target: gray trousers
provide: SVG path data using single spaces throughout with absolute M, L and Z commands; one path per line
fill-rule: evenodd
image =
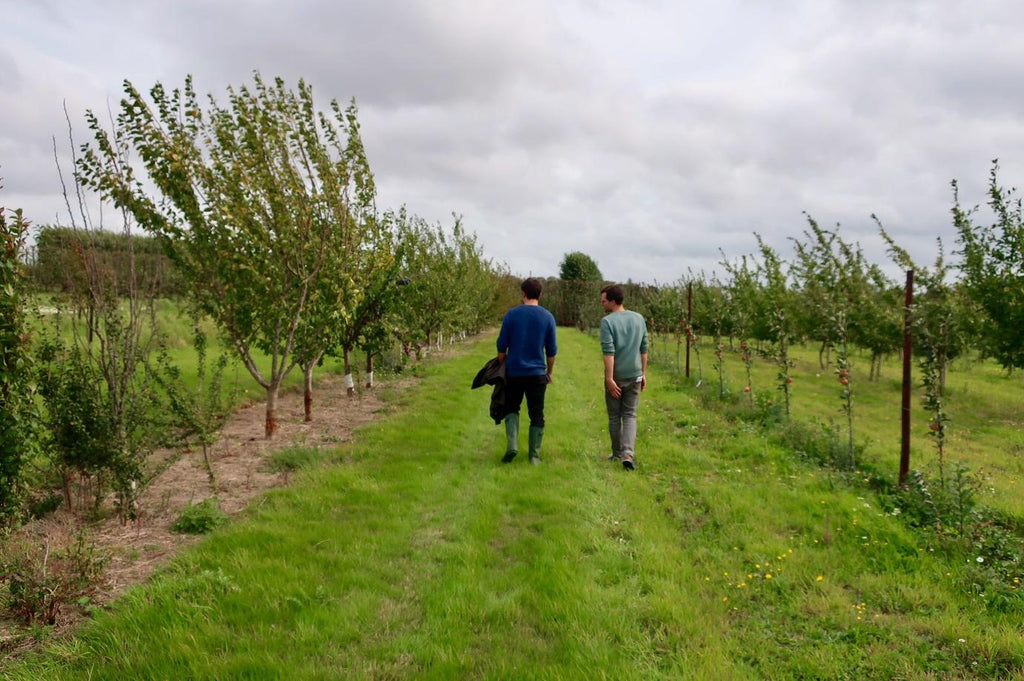
M 637 410 L 641 389 L 641 383 L 634 380 L 615 381 L 621 390 L 620 398 L 615 398 L 605 389 L 606 404 L 609 421 L 609 431 L 613 456 L 624 458 L 632 458 L 635 453 L 635 446 L 637 430 Z

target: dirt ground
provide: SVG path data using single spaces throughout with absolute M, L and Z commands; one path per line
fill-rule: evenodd
M 210 452 L 217 488 L 211 487 L 200 450 L 154 452 L 152 463 L 156 468 L 171 462 L 151 483 L 140 497 L 138 518 L 124 526 L 115 516 L 88 526 L 89 536 L 99 550 L 109 557 L 98 592 L 90 598 L 95 607 L 109 602 L 129 586 L 144 581 L 181 549 L 199 541 L 200 537 L 171 532 L 170 528 L 185 507 L 216 495 L 222 510 L 232 517 L 242 511 L 254 497 L 269 489 L 288 484 L 288 473 L 271 472 L 267 463 L 274 451 L 297 447 L 332 447 L 349 440 L 353 428 L 373 420 L 385 405 L 372 390 L 361 388 L 356 396 L 348 397 L 343 376 L 327 376 L 314 385 L 313 421 L 305 423 L 302 391 L 291 391 L 278 397 L 279 430 L 272 441 L 264 438 L 265 403 L 260 401 L 242 408 L 228 418 Z M 39 541 L 55 543 L 72 535 L 78 521 L 63 510 L 44 520 L 32 524 L 21 531 Z M 15 625 L 0 621 L 0 654 L 23 650 L 32 644 Z M 62 609 L 55 630 L 56 635 L 67 635 L 84 616 L 73 607 Z

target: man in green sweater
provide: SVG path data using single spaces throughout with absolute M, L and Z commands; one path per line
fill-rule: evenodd
M 624 468 L 630 471 L 635 470 L 635 445 L 637 430 L 637 410 L 640 394 L 646 387 L 646 374 L 648 358 L 648 340 L 646 324 L 642 315 L 625 309 L 623 289 L 617 285 L 608 285 L 601 290 L 601 304 L 607 315 L 601 320 L 601 343 L 604 363 L 605 395 L 612 449 L 609 461 L 621 461 Z

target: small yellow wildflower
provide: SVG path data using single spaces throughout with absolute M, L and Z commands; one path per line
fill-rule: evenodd
M 816 578 L 816 581 L 819 582 L 823 581 L 824 577 L 822 577 L 824 576 L 819 574 Z

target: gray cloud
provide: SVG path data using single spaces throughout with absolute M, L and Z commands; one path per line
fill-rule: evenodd
M 157 80 L 176 87 L 191 72 L 199 90 L 223 97 L 224 87 L 250 82 L 252 72 L 310 81 L 320 101 L 357 99 L 364 138 L 385 208 L 403 206 L 433 222 L 450 224 L 453 211 L 477 234 L 488 255 L 522 274 L 554 275 L 564 252 L 582 250 L 592 255 L 609 278 L 672 281 L 689 271 L 710 271 L 722 256 L 733 258 L 756 251 L 755 231 L 783 253 L 805 228 L 804 210 L 826 226 L 840 224 L 843 238 L 861 243 L 870 259 L 888 262 L 871 213 L 921 262 L 933 261 L 937 235 L 953 250 L 950 180 L 958 178 L 965 203 L 983 202 L 990 161 L 999 156 L 1006 185 L 1024 174 L 1024 96 L 1016 86 L 1024 75 L 1023 21 L 1009 0 L 964 3 L 784 0 L 772 4 L 729 1 L 542 2 L 349 0 L 330 2 L 94 0 L 69 3 L 0 1 L 10 38 L 0 50 L 0 176 L 6 180 L 0 203 L 23 206 L 39 222 L 49 221 L 61 206 L 53 163 L 52 136 L 67 155 L 62 105 L 66 100 L 80 142 L 87 136 L 82 111 L 116 106 L 123 78 L 146 90 Z

